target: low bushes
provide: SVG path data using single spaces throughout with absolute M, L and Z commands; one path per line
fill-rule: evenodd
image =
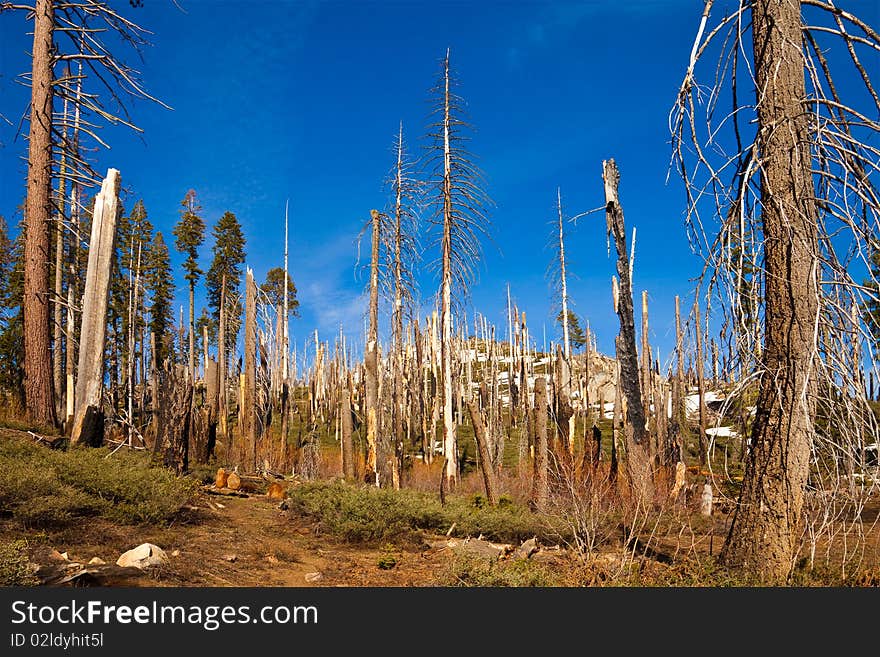
M 178 478 L 171 471 L 151 464 L 148 455 L 142 453 L 118 452 L 107 459 L 108 449 L 73 448 L 68 451 L 51 450 L 5 433 L 0 438 L 0 514 L 10 516 L 27 527 L 59 527 L 81 517 L 100 516 L 125 524 L 157 523 L 169 520 L 192 498 L 198 484 L 190 479 Z

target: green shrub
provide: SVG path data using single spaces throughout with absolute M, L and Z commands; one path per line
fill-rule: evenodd
M 293 511 L 319 520 L 321 530 L 353 542 L 377 541 L 399 537 L 418 530 L 446 531 L 455 523 L 454 536 L 482 536 L 497 541 L 519 541 L 536 536 L 545 536 L 552 528 L 524 507 L 510 503 L 503 506 L 476 508 L 474 504 L 475 497 L 451 497 L 445 507 L 433 495 L 409 490 L 393 490 L 354 486 L 341 481 L 331 483 L 313 482 L 294 487 L 290 492 L 290 507 Z
M 443 586 L 470 587 L 544 587 L 560 585 L 560 581 L 546 566 L 527 560 L 499 561 L 489 561 L 477 558 L 460 556 L 452 560 L 447 568 L 439 577 L 438 585 Z
M 81 517 L 100 516 L 126 524 L 155 523 L 169 520 L 193 495 L 199 484 L 191 479 L 179 478 L 170 470 L 152 466 L 146 454 L 118 452 L 107 458 L 108 449 L 73 448 L 68 451 L 51 450 L 16 437 L 5 435 L 0 437 L 0 486 L 0 513 L 8 514 L 29 528 L 61 526 Z
M 38 579 L 31 573 L 28 555 L 28 543 L 24 540 L 17 540 L 10 542 L 0 542 L 0 586 L 30 586 L 38 584 Z

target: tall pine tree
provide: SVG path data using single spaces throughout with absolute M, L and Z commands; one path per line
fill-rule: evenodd
M 233 213 L 226 211 L 213 228 L 214 243 L 212 247 L 213 259 L 206 277 L 208 301 L 214 318 L 220 325 L 221 310 L 225 314 L 226 334 L 224 338 L 227 363 L 229 356 L 234 349 L 243 311 L 241 296 L 239 290 L 241 283 L 242 269 L 245 259 L 245 240 L 239 221 Z M 225 308 L 221 309 L 221 303 L 225 297 Z
M 204 242 L 205 224 L 200 215 L 201 207 L 197 202 L 195 190 L 189 190 L 181 203 L 183 208 L 180 219 L 173 230 L 176 240 L 176 248 L 187 256 L 183 266 L 186 272 L 185 279 L 189 284 L 189 345 L 188 364 L 191 380 L 194 379 L 196 361 L 195 350 L 195 325 L 194 296 L 195 286 L 199 277 L 203 273 L 198 266 L 198 247 Z
M 163 363 L 165 359 L 172 356 L 174 316 L 173 307 L 174 289 L 169 250 L 160 231 L 155 233 L 145 264 L 146 286 L 150 296 L 150 310 L 149 331 L 155 335 L 157 358 L 159 363 Z

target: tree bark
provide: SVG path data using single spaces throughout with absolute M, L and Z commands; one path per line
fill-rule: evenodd
M 696 345 L 696 364 L 698 399 L 698 439 L 699 461 L 701 465 L 705 465 L 707 461 L 707 440 L 706 436 L 707 422 L 707 411 L 705 401 L 705 380 L 704 371 L 705 367 L 702 340 L 702 328 L 700 318 L 699 300 L 697 299 L 694 306 Z
M 52 64 L 53 50 L 54 9 L 52 0 L 35 0 L 34 29 L 28 159 L 27 193 L 25 215 L 23 322 L 24 352 L 24 394 L 28 422 L 51 426 L 57 425 L 54 401 L 53 368 L 50 344 L 50 283 L 49 279 L 52 158 L 53 69 Z
M 547 426 L 548 404 L 547 385 L 545 377 L 537 377 L 535 381 L 535 402 L 533 427 L 534 435 L 533 441 L 534 445 L 534 466 L 533 483 L 530 502 L 533 509 L 539 511 L 544 511 L 547 507 L 549 496 L 548 469 L 548 443 Z
M 458 481 L 459 472 L 456 429 L 453 417 L 452 345 L 452 308 L 451 297 L 452 275 L 452 224 L 454 220 L 452 214 L 452 184 L 450 139 L 451 123 L 450 107 L 451 103 L 449 65 L 448 52 L 444 67 L 444 108 L 443 127 L 444 149 L 443 202 L 443 230 L 441 242 L 441 263 L 442 267 L 441 290 L 441 377 L 443 389 L 442 398 L 442 420 L 445 463 L 444 472 L 446 480 L 447 491 L 453 490 Z
M 367 429 L 367 453 L 365 479 L 377 485 L 386 485 L 384 474 L 379 472 L 379 463 L 384 461 L 384 454 L 380 456 L 378 443 L 379 439 L 379 393 L 378 370 L 378 283 L 380 224 L 380 213 L 376 210 L 372 210 L 370 294 L 369 295 L 369 327 L 364 358 L 365 370 L 366 413 Z
M 616 352 L 620 367 L 619 384 L 626 399 L 627 407 L 625 416 L 626 460 L 630 487 L 635 495 L 643 502 L 650 502 L 653 498 L 653 477 L 650 459 L 649 437 L 646 431 L 646 418 L 639 381 L 640 376 L 635 335 L 633 300 L 629 260 L 626 248 L 624 217 L 618 196 L 619 172 L 613 159 L 603 162 L 603 178 L 605 185 L 606 215 L 608 230 L 613 236 L 618 256 L 617 267 L 619 282 L 618 312 L 620 323 L 620 332 L 616 340 Z
M 354 446 L 352 435 L 351 384 L 350 379 L 346 385 L 340 387 L 340 403 L 341 437 L 342 464 L 343 476 L 347 479 L 352 480 L 356 477 L 355 469 Z
M 478 448 L 481 472 L 483 477 L 487 499 L 490 506 L 496 506 L 498 501 L 497 494 L 497 485 L 489 449 L 487 443 L 486 430 L 481 417 L 479 409 L 477 409 L 472 401 L 468 401 L 467 406 L 474 431 L 476 444 Z
M 166 466 L 173 467 L 178 475 L 184 474 L 188 468 L 193 386 L 187 372 L 182 372 L 183 366 L 172 365 L 162 373 L 160 391 L 160 441 L 164 454 L 164 462 Z
M 756 0 L 752 7 L 753 41 L 757 95 L 758 143 L 761 163 L 761 202 L 765 272 L 765 339 L 760 387 L 742 491 L 722 554 L 723 562 L 762 579 L 781 581 L 789 576 L 797 549 L 815 418 L 814 329 L 818 311 L 818 280 L 817 211 L 812 179 L 802 47 L 802 26 L 799 1 Z
M 242 432 L 242 466 L 246 461 L 256 471 L 257 464 L 256 403 L 256 290 L 252 269 L 248 268 L 246 274 L 244 364 L 244 383 L 241 408 L 239 410 Z

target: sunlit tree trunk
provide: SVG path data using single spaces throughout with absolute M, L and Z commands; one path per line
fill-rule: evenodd
M 24 358 L 24 388 L 27 417 L 30 422 L 46 425 L 56 425 L 53 383 L 53 368 L 50 344 L 50 283 L 49 279 L 52 160 L 53 39 L 54 9 L 51 0 L 35 0 L 34 29 L 28 158 L 27 194 L 25 213 L 25 255 L 23 308 Z
M 753 46 L 757 98 L 758 134 L 757 139 L 761 160 L 761 210 L 765 263 L 765 339 L 760 387 L 741 496 L 722 555 L 723 561 L 763 580 L 782 580 L 789 575 L 796 552 L 814 428 L 815 406 L 815 328 L 818 310 L 818 279 L 817 215 L 811 170 L 811 156 L 806 109 L 802 30 L 799 1 L 758 0 L 752 4 Z

